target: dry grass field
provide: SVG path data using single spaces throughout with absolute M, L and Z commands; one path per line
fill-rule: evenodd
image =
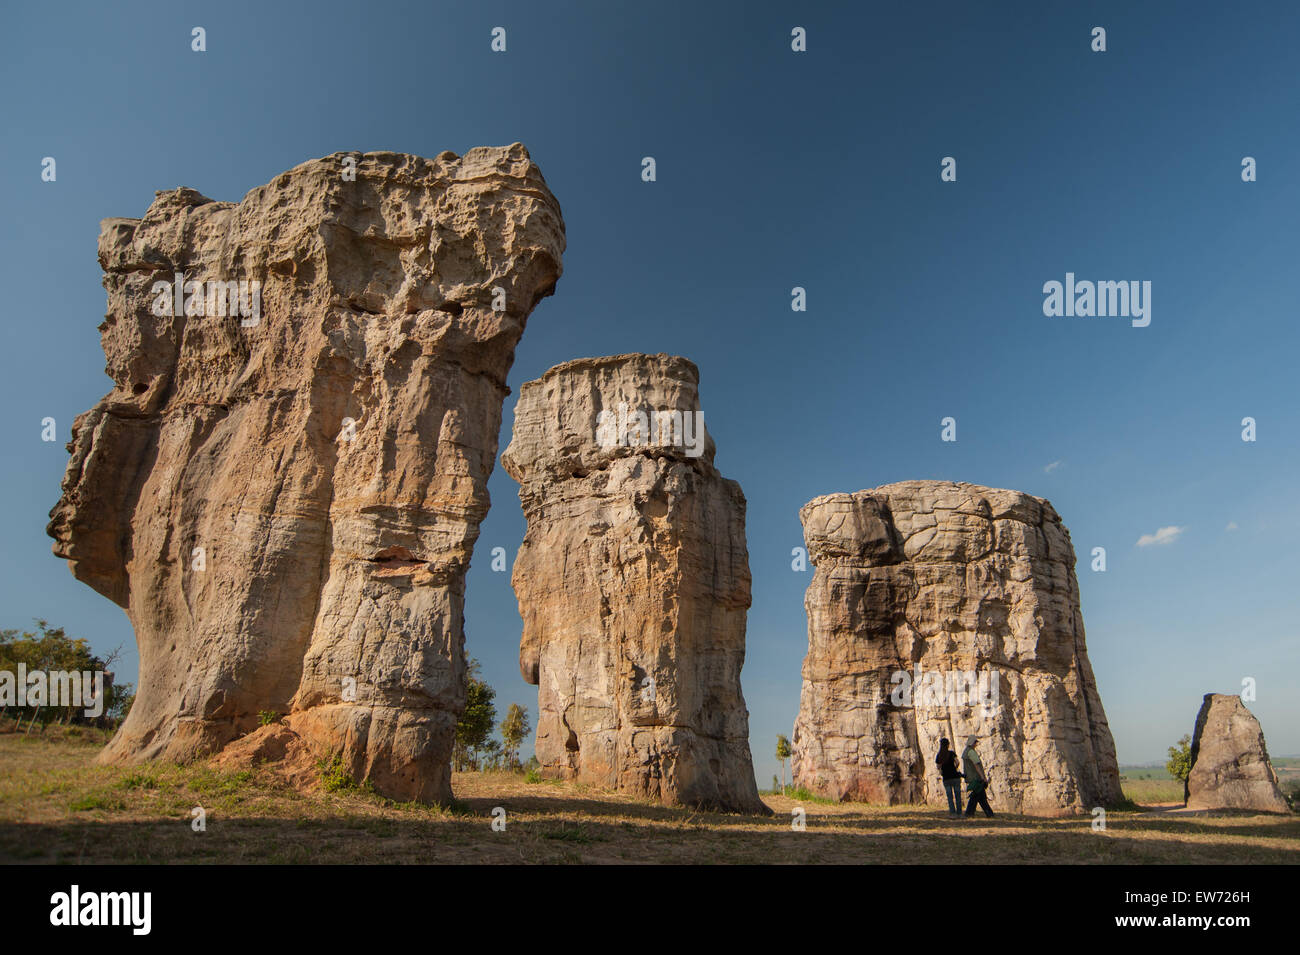
M 1156 807 L 1165 808 L 1184 805 L 1184 786 L 1182 781 L 1171 778 L 1136 778 L 1126 775 L 1121 775 L 1124 795 L 1133 802 L 1147 808 Z
M 1300 863 L 1300 817 L 1143 811 L 1110 812 L 1106 832 L 1093 832 L 1089 818 L 1045 819 L 1013 816 L 952 820 L 944 812 L 912 807 L 889 808 L 764 796 L 775 815 L 769 819 L 664 808 L 572 784 L 529 783 L 517 773 L 456 774 L 457 805 L 447 808 L 395 803 L 351 786 L 332 791 L 322 784 L 301 792 L 287 786 L 268 768 L 229 772 L 204 764 L 186 766 L 104 767 L 92 763 L 103 738 L 91 734 L 69 739 L 52 730 L 45 737 L 0 734 L 0 861 L 44 863 L 826 863 Z M 191 829 L 191 810 L 200 805 L 206 813 L 206 832 Z M 806 811 L 806 831 L 792 831 L 791 812 L 798 805 Z M 493 808 L 505 808 L 505 831 L 492 831 Z M 1151 794 L 1128 792 L 1139 804 Z

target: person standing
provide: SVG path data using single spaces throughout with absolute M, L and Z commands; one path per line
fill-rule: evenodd
M 947 738 L 942 738 L 939 751 L 935 761 L 941 773 L 948 803 L 948 810 L 950 815 L 959 815 L 961 811 L 961 783 L 962 775 L 958 768 L 956 755 Z
M 976 750 L 977 738 L 972 734 L 968 739 L 963 756 L 963 767 L 968 789 L 970 795 L 965 814 L 968 817 L 974 816 L 977 803 L 982 808 L 986 816 L 991 818 L 995 815 L 988 802 L 986 794 L 988 780 L 980 757 Z

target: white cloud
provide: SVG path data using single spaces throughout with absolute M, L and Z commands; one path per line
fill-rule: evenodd
M 1238 528 L 1237 522 L 1231 521 L 1226 525 L 1225 531 L 1229 532 L 1236 531 Z
M 1056 460 L 1044 467 L 1044 473 L 1050 473 L 1062 466 L 1064 462 L 1060 460 Z
M 1159 528 L 1154 534 L 1142 534 L 1135 544 L 1139 547 L 1168 544 L 1178 539 L 1186 528 L 1182 526 L 1168 526 Z

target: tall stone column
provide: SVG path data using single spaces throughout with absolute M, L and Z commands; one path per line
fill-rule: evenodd
M 522 676 L 539 687 L 536 753 L 546 774 L 619 790 L 671 804 L 745 812 L 768 813 L 757 793 L 748 742 L 748 715 L 740 685 L 751 584 L 744 529 L 745 500 L 738 483 L 723 478 L 713 466 L 714 446 L 703 426 L 696 366 L 681 357 L 633 354 L 571 361 L 522 386 L 504 467 L 517 480 L 528 529 L 512 573 L 523 622 L 520 658 Z

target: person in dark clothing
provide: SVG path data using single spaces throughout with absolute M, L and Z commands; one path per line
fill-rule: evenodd
M 986 794 L 988 780 L 976 748 L 977 739 L 972 734 L 967 741 L 967 747 L 963 754 L 964 773 L 970 795 L 965 814 L 968 818 L 974 815 L 977 804 L 982 808 L 986 816 L 991 818 L 995 815 L 988 802 Z
M 950 815 L 959 815 L 961 811 L 961 783 L 962 775 L 957 766 L 957 759 L 955 751 L 950 748 L 950 744 L 948 738 L 942 738 L 939 751 L 935 761 L 941 773 L 948 803 L 948 810 Z

